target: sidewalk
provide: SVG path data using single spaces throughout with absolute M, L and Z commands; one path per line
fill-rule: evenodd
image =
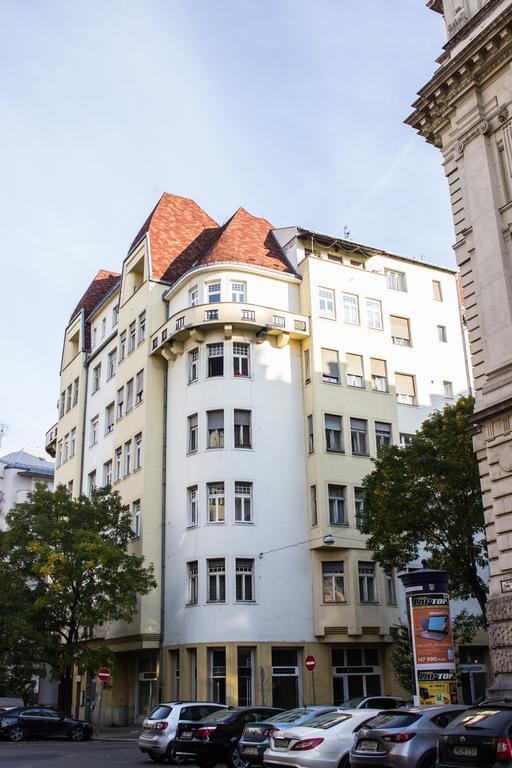
M 124 727 L 102 727 L 99 736 L 96 735 L 96 731 L 94 729 L 92 738 L 96 740 L 132 742 L 137 741 L 142 729 L 141 726 L 128 726 Z

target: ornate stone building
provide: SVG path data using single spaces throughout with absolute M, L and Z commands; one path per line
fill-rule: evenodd
M 441 149 L 450 191 L 455 231 L 455 254 L 461 272 L 476 391 L 476 406 L 474 418 L 474 445 L 479 461 L 486 520 L 491 572 L 491 594 L 488 609 L 492 655 L 496 678 L 493 694 L 512 694 L 512 0 L 429 0 L 428 7 L 444 16 L 448 37 L 433 77 L 420 91 L 412 114 L 406 121 L 431 144 Z

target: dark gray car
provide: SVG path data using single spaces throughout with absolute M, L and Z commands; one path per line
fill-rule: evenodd
M 356 733 L 353 746 L 350 753 L 350 765 L 354 767 L 367 768 L 374 766 L 381 768 L 434 768 L 436 763 L 438 737 L 446 726 L 463 711 L 468 707 L 464 705 L 446 705 L 448 706 L 407 707 L 380 713 Z

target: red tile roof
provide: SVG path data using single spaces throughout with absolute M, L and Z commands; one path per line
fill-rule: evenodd
M 98 272 L 84 294 L 81 298 L 71 316 L 70 323 L 80 313 L 81 309 L 85 310 L 86 318 L 102 300 L 116 283 L 120 281 L 120 274 L 109 270 L 101 269 Z

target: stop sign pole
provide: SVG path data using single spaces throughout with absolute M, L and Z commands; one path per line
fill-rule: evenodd
M 99 736 L 101 724 L 102 708 L 102 704 L 105 685 L 107 683 L 111 680 L 111 672 L 109 668 L 105 667 L 101 667 L 97 673 L 97 679 L 100 681 L 99 702 L 98 712 L 96 726 L 96 736 Z
M 314 672 L 316 665 L 316 658 L 310 654 L 305 657 L 304 663 L 306 670 L 312 673 L 312 687 L 313 701 L 313 705 L 316 705 L 316 700 L 315 677 Z

